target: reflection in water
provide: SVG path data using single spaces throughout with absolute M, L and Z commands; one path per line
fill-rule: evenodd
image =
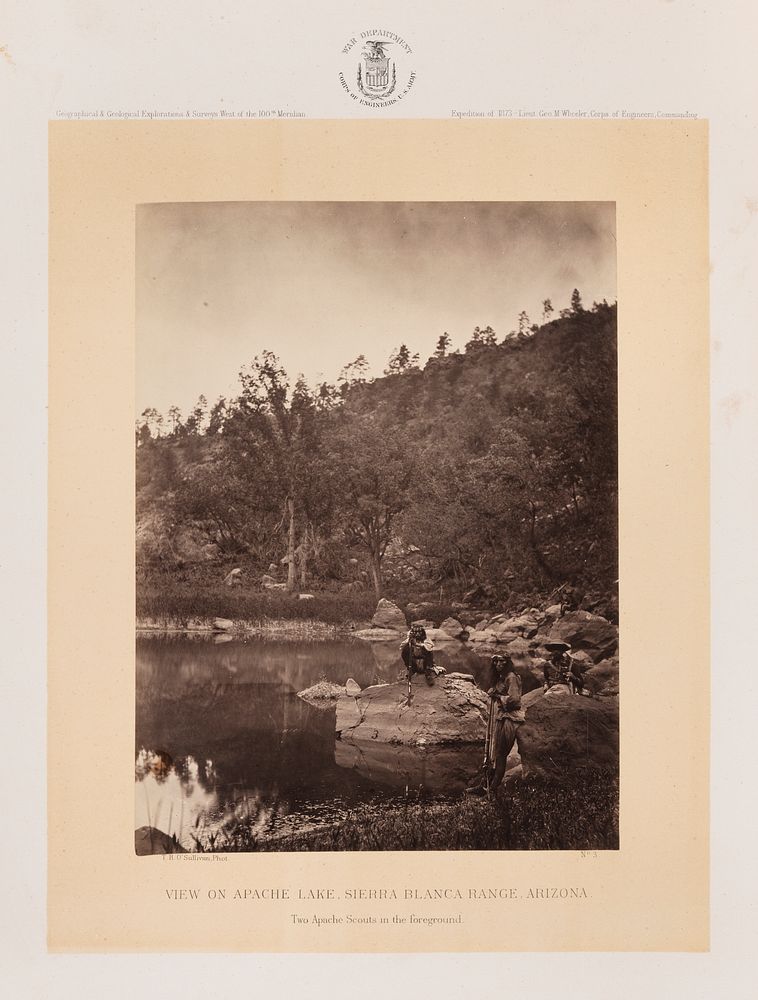
M 136 827 L 149 826 L 175 837 L 182 846 L 189 848 L 193 846 L 192 834 L 205 816 L 217 812 L 218 800 L 216 793 L 207 789 L 199 780 L 199 767 L 193 757 L 188 757 L 178 772 L 174 764 L 166 765 L 166 753 L 149 751 L 142 749 L 138 755 L 135 770 L 137 778 L 135 789 L 135 809 Z
M 287 815 L 312 816 L 337 813 L 345 806 L 411 788 L 456 794 L 477 766 L 480 750 L 419 752 L 406 748 L 375 747 L 360 752 L 335 742 L 335 711 L 312 707 L 296 694 L 323 679 L 343 684 L 351 677 L 362 687 L 397 680 L 403 671 L 396 642 L 367 644 L 356 640 L 281 641 L 249 640 L 227 637 L 224 643 L 180 636 L 150 636 L 137 639 L 136 770 L 136 827 L 152 826 L 176 838 L 181 845 L 192 850 L 206 823 L 222 824 L 244 816 L 262 829 L 283 821 Z M 471 672 L 481 686 L 487 686 L 488 658 L 480 658 L 460 643 L 445 643 L 435 653 L 436 660 L 449 671 Z M 524 673 L 524 690 L 536 683 Z
M 417 748 L 408 746 L 379 742 L 372 743 L 366 742 L 357 743 L 338 741 L 335 745 L 335 759 L 339 766 L 354 769 L 361 774 L 399 791 L 408 790 L 452 794 L 460 793 L 481 765 L 482 751 L 479 746 Z

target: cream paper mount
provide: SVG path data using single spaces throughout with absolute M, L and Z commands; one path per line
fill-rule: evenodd
M 49 947 L 56 951 L 345 951 L 702 950 L 708 947 L 708 728 L 709 724 L 707 124 L 701 121 L 583 122 L 300 121 L 239 123 L 53 123 L 50 127 L 49 832 Z M 142 203 L 251 200 L 502 201 L 612 201 L 618 211 L 620 582 L 622 660 L 620 849 L 614 852 L 275 854 L 188 856 L 182 860 L 135 856 L 133 843 L 134 665 L 134 339 L 135 208 Z M 383 149 L 383 170 L 365 170 L 365 148 Z

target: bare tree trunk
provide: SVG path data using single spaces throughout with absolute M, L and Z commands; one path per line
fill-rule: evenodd
M 295 505 L 292 497 L 288 497 L 286 502 L 289 519 L 288 544 L 288 560 L 287 591 L 291 593 L 295 593 L 296 587 L 295 538 L 296 531 L 295 514 Z
M 307 540 L 304 540 L 298 548 L 298 565 L 300 580 L 300 585 L 301 589 L 305 589 L 307 585 L 307 567 L 308 559 Z
M 371 552 L 371 571 L 374 588 L 377 599 L 381 599 L 383 586 L 381 567 L 381 560 L 377 552 Z

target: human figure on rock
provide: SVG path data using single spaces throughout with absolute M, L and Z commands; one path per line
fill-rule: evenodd
M 580 596 L 575 587 L 569 586 L 564 593 L 561 603 L 561 608 L 559 616 L 561 618 L 568 613 L 578 610 L 580 603 Z
M 543 671 L 544 681 L 543 690 L 547 691 L 556 684 L 565 684 L 573 694 L 582 694 L 585 685 L 570 653 L 571 648 L 569 644 L 564 642 L 547 642 L 544 647 L 551 653 L 550 659 L 546 662 Z
M 401 644 L 400 651 L 401 657 L 405 665 L 407 678 L 409 683 L 413 673 L 424 673 L 427 685 L 432 686 L 437 672 L 435 667 L 431 641 L 427 639 L 426 631 L 423 626 L 415 624 L 410 627 L 405 643 Z
M 502 782 L 506 769 L 507 759 L 516 742 L 519 727 L 525 722 L 525 714 L 521 702 L 522 690 L 521 678 L 516 672 L 510 656 L 494 655 L 491 661 L 492 674 L 490 687 L 487 693 L 492 700 L 495 715 L 494 758 L 494 768 L 489 776 L 489 794 L 495 792 Z M 465 790 L 470 794 L 484 795 L 487 790 L 487 783 L 479 782 Z

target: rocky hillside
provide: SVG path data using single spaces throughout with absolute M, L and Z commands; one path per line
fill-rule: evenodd
M 578 302 L 559 318 L 499 340 L 490 329 L 476 330 L 464 350 L 452 352 L 442 338 L 437 352 L 423 366 L 406 352 L 396 351 L 384 377 L 367 381 L 358 362 L 347 366 L 338 384 L 309 387 L 288 377 L 271 353 L 258 358 L 241 373 L 239 395 L 209 408 L 203 399 L 187 419 L 173 411 L 170 420 L 146 410 L 137 427 L 137 561 L 144 581 L 191 569 L 195 586 L 223 580 L 232 569 L 243 570 L 238 585 L 258 587 L 263 576 L 288 590 L 364 592 L 394 597 L 443 595 L 448 601 L 466 594 L 510 607 L 543 603 L 553 594 L 572 589 L 582 607 L 615 601 L 617 563 L 616 307 L 604 303 L 585 310 Z

